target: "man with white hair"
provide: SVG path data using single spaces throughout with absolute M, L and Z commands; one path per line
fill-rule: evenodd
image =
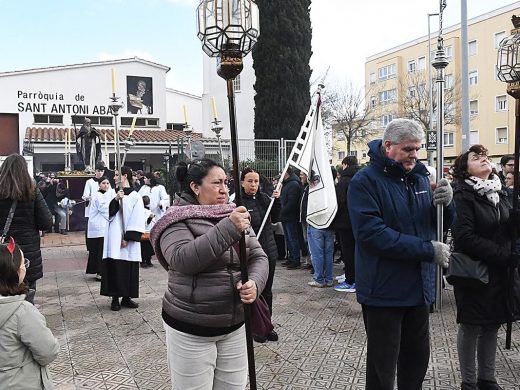
M 445 227 L 450 226 L 455 209 L 451 203 L 453 193 L 447 179 L 440 180 L 433 192 L 430 185 L 427 168 L 416 159 L 424 137 L 424 131 L 417 122 L 407 119 L 397 119 L 390 122 L 384 132 L 383 138 L 369 142 L 370 165 L 353 176 L 348 192 L 348 207 L 356 244 L 355 257 L 357 301 L 362 305 L 364 323 L 367 335 L 367 349 L 366 390 L 393 390 L 397 369 L 397 386 L 399 390 L 421 389 L 429 362 L 429 308 L 435 298 L 435 277 L 437 264 L 447 268 L 449 255 L 449 246 L 436 240 L 436 206 L 442 204 L 445 208 Z

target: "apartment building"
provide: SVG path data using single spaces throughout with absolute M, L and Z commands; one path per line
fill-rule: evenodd
M 511 15 L 520 15 L 520 1 L 468 20 L 468 52 L 470 127 L 470 144 L 480 143 L 488 148 L 490 156 L 494 162 L 498 162 L 501 156 L 514 151 L 514 99 L 506 94 L 506 84 L 499 81 L 496 75 L 497 50 L 502 39 L 510 34 L 512 28 Z M 424 36 L 377 54 L 370 56 L 365 63 L 365 86 L 368 98 L 366 103 L 373 112 L 376 119 L 374 125 L 379 126 L 382 131 L 388 122 L 397 117 L 419 117 L 428 120 L 429 104 L 428 57 L 428 37 Z M 461 33 L 460 24 L 443 29 L 444 46 L 449 63 L 445 70 L 445 132 L 443 141 L 446 164 L 450 164 L 461 151 L 462 137 L 461 128 Z M 366 162 L 366 143 L 353 144 L 350 154 L 355 154 L 362 162 Z M 336 164 L 346 153 L 346 149 L 342 148 L 343 141 L 336 139 L 334 160 Z M 434 59 L 437 41 L 437 32 L 433 32 L 431 41 L 432 59 Z M 426 159 L 426 150 L 421 150 L 420 159 Z M 433 67 L 430 73 L 434 79 L 437 73 Z M 434 119 L 431 127 L 436 127 Z

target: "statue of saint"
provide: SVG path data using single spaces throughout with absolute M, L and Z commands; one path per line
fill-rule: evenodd
M 100 133 L 95 128 L 91 126 L 91 121 L 89 118 L 85 118 L 84 122 L 76 139 L 76 146 L 77 154 L 80 160 L 85 166 L 85 171 L 94 172 L 94 168 L 96 164 L 101 158 L 101 140 Z

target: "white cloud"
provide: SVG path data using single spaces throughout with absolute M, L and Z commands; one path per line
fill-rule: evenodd
M 97 56 L 97 61 L 105 61 L 119 59 L 127 58 L 138 57 L 142 59 L 150 61 L 155 62 L 153 55 L 146 51 L 135 49 L 134 50 L 130 49 L 126 49 L 120 53 L 116 53 L 100 52 Z

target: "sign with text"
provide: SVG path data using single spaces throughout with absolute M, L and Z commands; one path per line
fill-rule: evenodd
M 427 151 L 433 151 L 437 149 L 437 136 L 436 131 L 427 131 L 426 138 L 426 147 Z

